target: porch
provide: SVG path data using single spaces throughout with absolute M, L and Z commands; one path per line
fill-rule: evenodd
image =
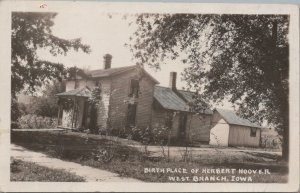
M 89 127 L 91 120 L 91 105 L 89 105 L 89 103 L 88 99 L 92 97 L 92 92 L 86 87 L 84 88 L 80 88 L 68 91 L 61 93 L 55 95 L 59 97 L 58 124 L 58 128 L 69 129 L 83 130 L 89 128 Z

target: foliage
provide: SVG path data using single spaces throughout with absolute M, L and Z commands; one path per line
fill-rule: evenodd
M 261 147 L 271 149 L 280 149 L 281 147 L 281 137 L 277 135 L 278 136 L 270 136 L 262 135 L 261 138 Z
M 84 78 L 87 78 L 88 76 L 83 69 L 79 68 L 78 69 L 75 65 L 74 67 L 69 67 L 71 68 L 66 69 L 65 77 L 67 80 L 71 80 L 76 78 L 77 74 L 78 75 Z
M 42 96 L 35 97 L 35 99 L 31 101 L 27 108 L 26 109 L 27 113 L 31 114 L 35 114 L 40 116 L 53 117 L 57 117 L 58 113 L 59 104 L 58 102 L 59 98 L 55 95 L 57 94 L 64 91 L 64 86 L 61 82 L 57 81 L 45 85 L 42 92 Z
M 88 100 L 89 103 L 91 108 L 90 114 L 91 120 L 90 118 L 90 123 L 89 127 L 91 132 L 93 133 L 97 133 L 101 132 L 97 122 L 98 114 L 99 104 L 100 106 L 102 98 L 101 95 L 101 87 L 99 86 L 97 87 L 95 87 L 92 91 L 92 95 Z
M 157 68 L 168 60 L 182 59 L 182 63 L 187 66 L 183 74 L 189 88 L 195 90 L 197 94 L 195 100 L 213 103 L 218 103 L 226 99 L 237 106 L 241 115 L 257 122 L 267 121 L 277 127 L 284 136 L 284 158 L 287 159 L 289 130 L 288 86 L 289 56 L 288 41 L 289 19 L 288 15 L 214 15 L 180 14 L 138 14 L 136 21 L 138 28 L 132 37 L 131 48 L 135 58 L 142 64 Z
M 47 129 L 56 128 L 57 124 L 57 118 L 48 117 L 44 117 L 33 114 L 22 115 L 18 120 L 18 122 L 20 129 Z
M 101 91 L 102 93 L 101 88 L 101 86 L 96 86 L 98 87 L 95 87 L 92 91 L 91 97 L 88 99 L 89 103 L 90 104 L 94 106 L 99 106 L 100 103 L 102 98 L 101 97 Z
M 103 163 L 107 163 L 111 162 L 114 157 L 114 152 L 111 151 L 111 149 L 99 148 L 97 152 L 95 153 L 93 153 L 94 160 L 99 161 Z
M 19 128 L 19 126 L 17 122 L 18 117 L 21 117 L 19 116 L 23 113 L 22 112 L 19 108 L 19 103 L 18 103 L 16 98 L 12 98 L 11 103 L 11 128 Z
M 170 134 L 170 129 L 167 127 L 153 127 L 151 131 L 152 136 L 152 140 L 153 144 L 158 145 L 166 145 L 168 138 Z
M 12 44 L 11 51 L 11 57 L 12 65 L 11 69 L 12 73 L 11 78 L 11 88 L 12 104 L 11 108 L 12 118 L 13 121 L 17 119 L 16 109 L 15 100 L 16 96 L 21 90 L 25 89 L 31 92 L 36 91 L 36 88 L 41 86 L 46 82 L 54 78 L 60 79 L 64 73 L 64 65 L 42 60 L 38 57 L 37 52 L 40 49 L 44 49 L 50 51 L 48 52 L 54 56 L 64 54 L 65 56 L 70 49 L 77 51 L 81 50 L 86 53 L 90 52 L 89 46 L 82 44 L 79 38 L 70 40 L 66 40 L 53 35 L 51 28 L 54 24 L 53 20 L 57 14 L 46 12 L 42 13 L 34 12 L 12 12 L 12 23 L 11 40 Z
M 163 127 L 159 126 L 150 128 L 151 127 L 142 128 L 133 126 L 123 130 L 124 132 L 120 133 L 122 134 L 117 136 L 125 138 L 132 140 L 135 140 L 140 142 L 145 145 L 161 145 L 161 146 L 166 144 L 168 139 L 169 134 L 169 130 L 167 127 Z

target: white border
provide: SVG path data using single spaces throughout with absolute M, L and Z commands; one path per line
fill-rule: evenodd
M 241 192 L 249 191 L 253 192 L 260 191 L 278 192 L 299 190 L 299 9 L 297 5 L 277 4 L 208 4 L 192 3 L 193 4 L 182 3 L 108 3 L 92 1 L 83 2 L 67 1 L 63 2 L 53 1 L 0 1 L 0 58 L 0 88 L 1 92 L 0 97 L 0 150 L 1 154 L 0 159 L 0 191 L 27 191 L 36 192 L 41 191 L 45 192 L 50 191 L 133 191 L 158 191 L 162 192 L 169 191 L 175 192 L 190 191 L 203 192 L 216 191 L 243 191 Z M 289 36 L 290 40 L 290 105 L 290 164 L 289 180 L 288 184 L 268 183 L 198 183 L 184 183 L 180 184 L 168 183 L 94 183 L 87 182 L 75 183 L 59 183 L 49 182 L 45 183 L 37 182 L 10 182 L 9 176 L 10 150 L 10 136 L 9 132 L 10 118 L 10 57 L 11 59 L 10 46 L 11 11 L 17 11 L 62 12 L 79 12 L 83 14 L 90 11 L 96 11 L 106 13 L 141 13 L 145 12 L 152 13 L 190 13 L 213 14 L 290 14 L 290 32 Z M 38 8 L 41 3 L 46 3 L 47 7 L 43 9 Z

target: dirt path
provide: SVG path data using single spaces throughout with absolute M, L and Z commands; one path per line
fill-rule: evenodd
M 208 162 L 207 160 L 215 161 L 218 160 L 227 160 L 243 162 L 243 160 L 251 160 L 255 162 L 261 161 L 264 162 L 272 161 L 276 161 L 277 158 L 281 156 L 281 152 L 275 152 L 269 151 L 271 152 L 261 150 L 241 149 L 226 148 L 222 148 L 192 147 L 188 147 L 188 153 L 193 156 L 193 158 L 204 163 Z M 168 153 L 168 149 L 165 145 L 164 147 L 158 146 L 148 146 L 147 151 L 154 157 L 163 157 L 163 151 L 166 156 Z M 183 159 L 182 155 L 183 157 L 186 147 L 175 147 L 171 146 L 173 147 L 169 147 L 169 154 L 170 158 L 179 160 Z M 139 145 L 131 145 L 134 147 L 138 148 L 139 151 L 144 152 L 146 147 Z
M 258 153 L 263 153 L 275 155 L 280 155 L 281 157 L 281 152 L 278 152 L 266 151 L 258 149 L 259 150 L 251 149 L 241 149 L 223 148 L 218 148 L 196 147 L 188 147 L 188 149 L 193 151 L 195 152 L 199 152 L 199 153 L 207 151 L 216 151 L 216 149 L 221 152 L 225 152 L 223 153 L 230 152 L 241 152 Z M 149 151 L 161 151 L 162 149 L 162 147 L 158 146 L 149 146 L 147 147 Z M 172 152 L 183 151 L 185 150 L 185 147 L 170 147 L 170 151 Z M 139 146 L 135 145 L 135 147 L 140 147 L 138 148 L 142 149 L 144 148 L 143 146 Z M 167 148 L 166 145 L 165 147 L 164 145 L 163 147 L 166 152 Z
M 52 158 L 42 153 L 34 152 L 26 149 L 20 146 L 14 145 L 16 144 L 11 144 L 11 156 L 16 159 L 20 159 L 26 161 L 35 163 L 41 166 L 44 166 L 50 168 L 59 169 L 63 169 L 69 172 L 71 172 L 79 176 L 84 177 L 87 182 L 93 182 L 97 181 L 102 182 L 141 182 L 141 181 L 131 178 L 124 178 L 119 176 L 118 174 L 99 169 L 90 167 L 88 166 L 83 166 L 77 163 L 60 160 L 61 159 Z

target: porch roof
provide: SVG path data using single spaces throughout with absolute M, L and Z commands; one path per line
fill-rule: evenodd
M 56 96 L 63 97 L 87 97 L 87 98 L 91 97 L 92 92 L 87 88 L 86 87 L 84 88 L 79 88 L 72 90 L 56 94 Z

